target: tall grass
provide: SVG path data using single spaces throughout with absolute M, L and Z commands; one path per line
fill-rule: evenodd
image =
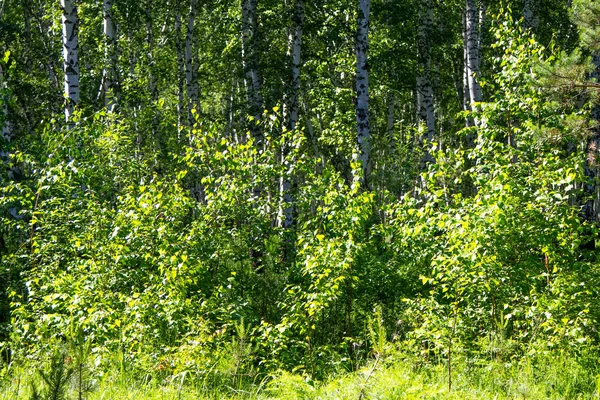
M 456 358 L 452 371 L 452 391 L 448 389 L 448 371 L 445 364 L 427 365 L 417 359 L 396 354 L 390 355 L 383 360 L 374 360 L 356 371 L 332 375 L 322 382 L 313 382 L 310 377 L 286 372 L 280 372 L 242 384 L 237 380 L 235 385 L 221 384 L 222 379 L 215 377 L 216 382 L 210 382 L 212 375 L 196 376 L 190 373 L 180 373 L 175 376 L 161 377 L 151 374 L 139 375 L 117 367 L 90 378 L 89 390 L 82 395 L 77 389 L 77 379 L 72 380 L 66 388 L 64 399 L 171 399 L 175 400 L 198 399 L 359 399 L 453 399 L 461 400 L 506 399 L 598 399 L 598 371 L 592 362 L 585 366 L 577 358 L 558 352 L 524 359 L 510 363 L 486 362 L 480 363 L 462 358 Z M 8 400 L 32 400 L 34 386 L 42 393 L 48 386 L 42 376 L 52 374 L 47 364 L 42 374 L 36 367 L 11 365 L 2 367 L 0 378 L 0 398 Z

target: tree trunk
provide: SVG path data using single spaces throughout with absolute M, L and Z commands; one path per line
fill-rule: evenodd
M 199 96 L 199 88 L 196 74 L 197 68 L 197 59 L 194 55 L 197 50 L 194 38 L 194 31 L 195 19 L 197 11 L 197 0 L 191 0 L 186 35 L 186 51 L 185 55 L 186 59 L 186 80 L 187 102 L 188 125 L 191 127 L 194 125 L 195 119 L 193 112 L 194 108 L 197 111 Z
M 431 38 L 433 27 L 433 8 L 431 0 L 422 0 L 419 15 L 418 40 L 418 61 L 419 75 L 417 78 L 417 105 L 419 120 L 425 123 L 427 129 L 423 138 L 430 142 L 433 140 L 435 132 L 434 104 L 431 71 Z M 428 150 L 425 152 L 424 163 L 432 162 L 434 160 Z
M 235 140 L 234 129 L 234 122 L 235 112 L 234 108 L 235 100 L 235 96 L 238 83 L 236 74 L 234 74 L 231 84 L 231 89 L 229 93 L 226 98 L 225 117 L 227 122 L 226 127 L 226 134 L 234 140 Z
M 284 122 L 286 129 L 290 132 L 295 131 L 299 116 L 300 67 L 301 61 L 301 51 L 304 17 L 304 0 L 296 0 L 292 14 L 292 28 L 289 35 L 288 59 L 290 60 L 290 80 L 288 89 L 284 106 Z M 285 228 L 290 228 L 293 224 L 293 198 L 291 192 L 292 187 L 290 173 L 293 161 L 289 160 L 290 144 L 287 140 L 283 145 L 282 152 L 282 164 L 287 172 L 287 176 L 281 178 L 280 183 L 280 190 L 284 205 L 282 220 L 279 224 Z
M 304 0 L 296 0 L 292 15 L 292 19 L 293 25 L 289 37 L 288 57 L 290 61 L 290 78 L 284 110 L 284 122 L 287 129 L 291 131 L 295 129 L 298 121 L 299 109 L 299 104 L 298 99 L 300 87 L 300 73 L 301 51 L 304 17 Z
M 103 82 L 104 104 L 108 111 L 109 112 L 113 112 L 116 104 L 116 96 L 114 91 L 117 59 L 115 30 L 112 15 L 112 10 L 113 0 L 104 0 L 104 7 L 103 11 L 104 23 L 103 30 L 105 41 L 105 65 L 103 73 Z
M 64 68 L 63 68 L 65 80 L 64 90 L 65 96 L 65 116 L 67 123 L 69 123 L 75 107 L 79 102 L 80 97 L 79 84 L 79 70 L 78 47 L 78 19 L 77 8 L 74 0 L 61 0 L 61 5 L 63 13 L 62 19 L 63 31 L 63 50 Z
M 179 9 L 177 9 L 175 17 L 175 41 L 177 57 L 177 74 L 178 92 L 177 115 L 177 127 L 178 135 L 181 135 L 182 123 L 184 104 L 184 73 L 185 69 L 184 64 L 185 63 L 183 47 L 181 37 L 181 15 Z
M 158 100 L 158 88 L 156 80 L 155 71 L 154 44 L 153 14 L 153 0 L 147 0 L 146 5 L 146 43 L 147 49 L 146 53 L 149 78 L 148 79 L 148 88 L 152 100 Z
M 365 188 L 369 188 L 370 160 L 370 132 L 369 109 L 369 68 L 367 60 L 368 50 L 369 16 L 370 18 L 370 0 L 359 0 L 358 24 L 355 50 L 356 58 L 356 109 L 357 131 L 357 139 L 360 153 L 359 157 L 361 164 L 363 175 L 362 183 Z
M 476 0 L 466 0 L 465 17 L 465 30 L 466 66 L 466 71 L 468 87 L 470 109 L 477 112 L 476 103 L 482 102 L 482 97 L 481 88 L 479 82 L 480 63 L 479 34 L 479 18 Z M 476 126 L 480 125 L 476 117 L 474 120 Z
M 467 37 L 466 18 L 466 10 L 462 16 L 463 30 L 462 34 L 463 38 L 463 88 L 462 92 L 463 96 L 462 103 L 464 111 L 471 111 L 471 106 L 469 84 L 468 59 L 468 52 L 467 45 L 468 41 Z M 470 116 L 466 118 L 466 127 L 470 127 L 474 126 L 474 119 Z M 473 137 L 470 134 L 467 138 L 467 145 L 470 146 Z
M 261 119 L 263 107 L 263 101 L 261 93 L 261 80 L 259 68 L 257 49 L 257 0 L 242 0 L 241 4 L 242 10 L 242 59 L 245 79 L 244 82 L 247 94 L 249 106 L 249 112 L 253 119 L 250 124 L 250 131 L 256 147 L 262 148 L 264 139 L 262 130 L 258 123 Z

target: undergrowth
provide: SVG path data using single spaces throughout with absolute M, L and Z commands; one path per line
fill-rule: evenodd
M 429 364 L 418 358 L 393 350 L 384 357 L 375 356 L 358 370 L 333 373 L 322 381 L 315 381 L 307 375 L 282 371 L 262 376 L 257 375 L 253 381 L 230 380 L 233 384 L 226 384 L 215 374 L 200 375 L 181 373 L 174 376 L 163 376 L 157 370 L 141 374 L 118 366 L 106 371 L 96 370 L 84 383 L 88 390 L 81 391 L 81 383 L 77 378 L 77 364 L 63 352 L 55 352 L 43 366 L 27 365 L 3 365 L 0 385 L 0 398 L 9 400 L 130 399 L 332 399 L 589 399 L 598 398 L 598 368 L 593 365 L 585 365 L 586 358 L 562 353 L 544 353 L 512 362 L 476 361 L 460 357 L 456 358 L 452 367 L 452 388 L 448 384 L 448 369 L 444 363 Z

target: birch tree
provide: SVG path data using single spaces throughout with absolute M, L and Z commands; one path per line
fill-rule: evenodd
M 105 44 L 105 65 L 103 73 L 103 82 L 104 104 L 109 112 L 113 112 L 116 103 L 116 99 L 114 91 L 117 58 L 115 30 L 112 15 L 113 0 L 104 0 L 103 5 L 103 18 L 104 20 L 103 29 Z
M 370 8 L 370 0 L 359 0 L 358 24 L 357 31 L 355 51 L 356 59 L 356 110 L 357 132 L 357 139 L 360 153 L 359 156 L 363 173 L 363 186 L 367 188 L 369 183 L 370 163 L 370 131 L 369 108 L 369 68 L 367 59 L 368 51 L 368 43 Z
M 300 75 L 301 53 L 303 29 L 304 17 L 304 0 L 296 0 L 293 6 L 292 15 L 292 27 L 289 34 L 288 41 L 288 49 L 287 56 L 290 62 L 289 74 L 290 73 L 284 110 L 284 122 L 287 129 L 291 131 L 295 129 L 298 121 L 299 107 Z
M 284 125 L 289 132 L 295 131 L 299 115 L 300 68 L 301 60 L 301 52 L 304 16 L 304 0 L 297 0 L 293 6 L 292 17 L 292 27 L 290 30 L 288 41 L 288 52 L 287 56 L 290 61 L 290 79 L 284 106 Z M 291 227 L 293 223 L 293 211 L 290 176 L 286 176 L 281 178 L 280 189 L 284 203 L 283 218 L 282 225 L 285 229 Z M 290 151 L 290 144 L 287 140 L 283 145 L 282 154 L 282 163 L 288 173 L 291 169 L 291 161 L 288 159 Z
M 248 101 L 250 114 L 253 118 L 250 130 L 256 146 L 261 148 L 264 140 L 262 131 L 258 123 L 261 118 L 263 107 L 263 99 L 261 93 L 261 79 L 258 62 L 257 45 L 257 0 L 241 0 L 242 22 L 242 59 L 244 74 L 244 83 L 246 90 Z
M 153 7 L 153 0 L 147 0 L 146 3 L 146 13 L 145 11 L 146 21 L 146 60 L 148 67 L 148 88 L 152 100 L 154 101 L 158 99 L 158 88 L 156 80 L 155 67 L 155 59 L 153 55 L 154 51 L 154 33 L 153 20 L 154 16 Z
M 175 16 L 175 42 L 177 62 L 177 91 L 178 95 L 177 110 L 177 121 L 178 135 L 180 134 L 182 127 L 182 123 L 184 104 L 184 73 L 185 69 L 184 64 L 184 52 L 181 37 L 181 29 L 182 25 L 181 20 L 181 14 L 179 8 L 177 8 Z
M 192 127 L 194 123 L 194 119 L 193 110 L 198 107 L 199 95 L 199 90 L 197 74 L 197 57 L 195 57 L 195 53 L 197 50 L 195 45 L 194 34 L 195 19 L 197 12 L 197 0 L 191 0 L 186 33 L 186 53 L 185 51 L 186 79 L 187 105 L 188 126 Z
M 435 133 L 434 100 L 431 73 L 431 38 L 433 27 L 433 6 L 431 0 L 421 0 L 421 6 L 419 12 L 418 41 L 418 66 L 417 87 L 417 104 L 419 119 L 426 124 L 426 131 L 423 138 L 430 142 L 432 141 Z M 427 151 L 425 157 L 425 162 L 429 162 L 433 159 Z
M 465 72 L 469 98 L 468 99 L 469 109 L 476 112 L 475 104 L 482 101 L 482 97 L 481 88 L 479 83 L 480 63 L 479 16 L 477 4 L 476 0 L 466 0 L 465 11 L 465 31 L 463 35 L 464 39 L 465 55 Z M 477 119 L 475 119 L 475 125 L 479 125 Z
M 61 6 L 63 13 L 62 20 L 63 34 L 62 38 L 63 46 L 64 73 L 65 117 L 67 122 L 69 122 L 74 111 L 74 107 L 78 104 L 80 99 L 79 76 L 78 39 L 78 26 L 79 22 L 77 8 L 75 0 L 61 0 Z

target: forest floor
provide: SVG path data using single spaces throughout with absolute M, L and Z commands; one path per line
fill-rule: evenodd
M 536 365 L 526 360 L 515 364 L 490 362 L 484 365 L 468 366 L 464 363 L 452 369 L 452 387 L 449 391 L 447 365 L 419 366 L 409 361 L 373 362 L 360 370 L 330 377 L 323 382 L 315 383 L 306 377 L 285 372 L 267 377 L 235 388 L 230 385 L 218 385 L 206 378 L 195 380 L 189 375 L 183 374 L 160 383 L 155 379 L 137 380 L 118 372 L 105 374 L 103 378 L 94 382 L 81 398 L 74 385 L 70 387 L 65 399 L 85 398 L 90 400 L 111 399 L 171 399 L 175 400 L 208 399 L 427 399 L 458 399 L 462 400 L 505 399 L 598 399 L 598 375 L 578 364 L 572 359 L 561 357 L 550 357 L 545 365 Z M 32 381 L 43 390 L 42 380 L 35 371 L 22 369 L 5 376 L 0 383 L 0 398 L 8 400 L 32 400 Z M 39 399 L 54 399 L 42 395 Z

